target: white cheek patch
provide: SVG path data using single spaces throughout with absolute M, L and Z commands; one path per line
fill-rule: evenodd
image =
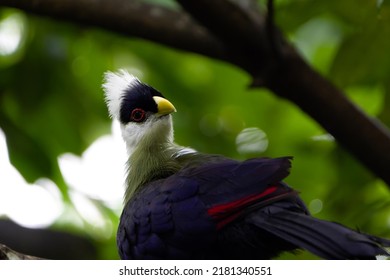
M 104 76 L 104 82 L 102 86 L 105 93 L 105 100 L 109 111 L 110 117 L 115 118 L 119 120 L 119 116 L 122 96 L 123 96 L 124 92 L 136 84 L 140 82 L 136 77 L 128 73 L 126 70 L 120 69 L 117 73 L 111 72 L 106 72 Z
M 150 150 L 150 147 L 173 142 L 172 120 L 171 116 L 162 119 L 155 116 L 151 116 L 147 121 L 142 123 L 138 123 L 130 122 L 126 124 L 121 124 L 122 136 L 126 144 L 128 155 L 131 155 L 136 149 L 145 150 Z
M 128 154 L 129 155 L 131 155 L 138 144 L 143 135 L 141 130 L 140 127 L 133 123 L 130 123 L 125 125 L 121 124 L 122 137 L 125 141 Z

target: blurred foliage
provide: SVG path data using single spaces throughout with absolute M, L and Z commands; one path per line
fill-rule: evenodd
M 176 141 L 180 144 L 192 147 L 206 153 L 218 153 L 240 159 L 256 156 L 275 156 L 294 155 L 292 173 L 286 181 L 300 192 L 315 216 L 334 221 L 375 234 L 390 238 L 390 200 L 389 189 L 342 149 L 318 124 L 292 104 L 276 97 L 265 89 L 249 89 L 250 77 L 239 69 L 226 64 L 193 54 L 184 53 L 134 38 L 126 38 L 104 31 L 33 16 L 15 10 L 0 9 L 0 126 L 5 133 L 12 163 L 30 183 L 44 176 L 54 181 L 61 191 L 65 202 L 70 204 L 68 190 L 57 161 L 59 155 L 70 152 L 79 155 L 98 137 L 110 132 L 110 123 L 103 100 L 101 86 L 103 73 L 107 70 L 126 68 L 163 92 L 175 105 L 179 112 L 174 115 Z M 389 80 L 390 66 L 390 1 L 373 0 L 357 2 L 352 0 L 276 0 L 276 22 L 311 65 L 344 90 L 348 96 L 370 115 L 390 124 Z M 55 227 L 65 231 L 76 231 L 95 240 L 101 258 L 117 258 L 115 243 L 115 229 L 106 237 L 95 234 L 92 226 L 87 224 L 58 223 Z M 6 53 L 1 39 L 4 23 L 12 17 L 18 29 L 19 39 L 14 49 Z M 98 201 L 93 201 L 116 228 L 119 211 L 111 209 Z M 242 139 L 249 132 L 258 133 L 243 141 L 267 141 L 261 149 L 241 147 Z M 295 255 L 285 254 L 281 258 L 316 258 L 306 252 Z M 175 8 L 169 0 L 152 1 Z

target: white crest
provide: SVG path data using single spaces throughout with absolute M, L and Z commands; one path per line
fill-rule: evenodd
M 115 73 L 109 71 L 105 73 L 104 78 L 104 82 L 102 86 L 104 90 L 105 94 L 105 99 L 108 109 L 110 116 L 113 118 L 119 119 L 119 117 L 121 102 L 122 97 L 125 91 L 134 85 L 138 82 L 140 82 L 136 77 L 130 74 L 124 69 L 120 69 L 119 71 Z

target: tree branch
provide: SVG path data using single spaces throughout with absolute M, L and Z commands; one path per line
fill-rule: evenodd
M 34 256 L 27 255 L 17 252 L 2 244 L 0 244 L 0 260 L 38 260 L 42 259 Z
M 390 175 L 389 171 L 390 161 L 390 137 L 389 130 L 378 120 L 368 116 L 352 103 L 347 98 L 342 92 L 331 83 L 320 75 L 304 62 L 300 56 L 296 55 L 291 55 L 284 67 L 279 65 L 277 77 L 269 77 L 267 84 L 270 89 L 279 95 L 288 99 L 296 104 L 336 138 L 339 143 L 370 170 L 384 181 L 390 186 Z
M 194 22 L 188 14 L 182 11 L 177 11 L 160 6 L 145 3 L 135 0 L 54 0 L 0 0 L 0 6 L 5 6 L 20 9 L 27 12 L 39 15 L 48 16 L 57 20 L 65 20 L 70 22 L 99 27 L 119 33 L 128 36 L 137 37 L 186 51 L 202 54 L 210 57 L 224 60 L 228 60 L 228 56 L 226 48 L 202 26 Z
M 280 96 L 293 102 L 314 119 L 336 138 L 340 144 L 358 159 L 369 169 L 386 182 L 390 187 L 390 173 L 387 168 L 390 164 L 390 131 L 377 120 L 371 118 L 365 114 L 345 97 L 345 95 L 330 82 L 325 79 L 306 63 L 290 44 L 286 42 L 280 31 L 266 23 L 254 19 L 240 7 L 230 0 L 177 0 L 198 21 L 214 33 L 213 34 L 227 45 L 234 45 L 237 50 L 243 51 L 249 55 L 248 60 L 250 64 L 246 69 L 254 77 L 254 86 L 260 86 L 264 85 Z M 267 6 L 272 8 L 272 2 Z M 206 16 L 202 11 L 207 11 Z M 241 13 L 236 11 L 241 9 Z
M 259 13 L 255 13 L 247 6 L 236 4 L 240 1 L 213 0 L 213 1 L 202 0 L 198 1 L 184 0 L 177 0 L 194 18 L 198 22 L 204 26 L 216 37 L 224 43 L 229 49 L 231 54 L 237 58 L 232 62 L 234 63 L 247 71 L 254 76 L 261 77 L 266 75 L 271 64 L 268 63 L 273 60 L 266 57 L 270 52 L 269 44 L 265 27 L 265 17 Z
M 343 93 L 309 66 L 287 41 L 282 34 L 274 25 L 272 19 L 267 21 L 267 15 L 251 8 L 253 0 L 240 1 L 236 0 L 177 0 L 188 13 L 178 10 L 173 10 L 137 1 L 115 0 L 18 0 L 0 0 L 0 5 L 18 8 L 30 12 L 51 17 L 100 27 L 130 36 L 134 36 L 149 40 L 182 50 L 197 53 L 232 63 L 242 68 L 253 76 L 253 86 L 266 86 L 280 96 L 293 102 L 314 119 L 336 138 L 341 145 L 390 186 L 390 173 L 387 168 L 390 164 L 390 135 L 388 129 L 376 120 L 367 116 L 348 100 Z

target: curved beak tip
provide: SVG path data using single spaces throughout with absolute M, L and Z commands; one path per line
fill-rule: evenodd
M 168 100 L 162 97 L 156 96 L 153 97 L 153 98 L 157 105 L 158 112 L 156 112 L 160 115 L 167 115 L 177 111 L 176 110 L 176 109 L 172 103 Z

